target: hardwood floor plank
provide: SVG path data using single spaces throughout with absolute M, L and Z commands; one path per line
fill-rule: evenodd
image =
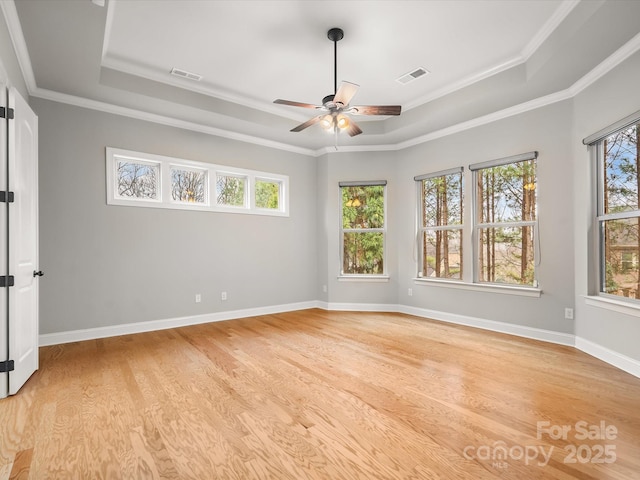
M 10 480 L 25 480 L 29 478 L 30 467 L 33 453 L 33 449 L 29 449 L 27 450 L 22 450 L 16 453 L 13 465 L 9 477 Z
M 572 348 L 399 314 L 362 312 L 330 312 L 314 309 L 40 348 L 41 367 L 18 395 L 0 401 L 0 478 L 167 479 L 431 479 L 638 479 L 640 470 L 640 380 Z M 595 432 L 602 426 L 616 433 Z M 590 431 L 592 438 L 581 438 L 582 432 Z

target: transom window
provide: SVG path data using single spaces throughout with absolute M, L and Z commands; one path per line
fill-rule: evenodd
M 107 199 L 108 205 L 119 205 L 181 209 L 191 209 L 282 216 L 288 216 L 288 176 L 155 155 L 112 148 L 106 148 Z
M 341 252 L 341 275 L 383 275 L 385 271 L 385 226 L 386 208 L 385 199 L 386 181 L 374 182 L 340 182 L 341 228 L 340 242 Z
M 537 152 L 528 153 L 469 166 L 474 173 L 474 183 L 475 213 L 474 224 L 476 269 L 474 281 L 482 283 L 492 283 L 537 286 L 535 273 L 536 241 L 536 166 Z

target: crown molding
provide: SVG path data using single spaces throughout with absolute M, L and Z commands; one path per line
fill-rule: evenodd
M 21 26 L 14 0 L 1 0 L 0 6 L 6 21 L 10 36 L 16 55 L 25 83 L 30 94 L 37 88 L 35 77 L 23 32 Z
M 315 156 L 315 152 L 312 150 L 249 135 L 170 117 L 121 106 L 40 88 L 36 88 L 31 94 L 31 96 L 48 100 L 112 114 L 193 131 L 238 141 L 292 152 L 308 156 Z
M 103 102 L 44 89 L 37 87 L 28 51 L 15 6 L 14 0 L 0 0 L 0 8 L 4 14 L 21 70 L 31 96 L 151 122 L 277 149 L 314 157 L 335 153 L 367 152 L 378 151 L 397 151 L 520 114 L 574 97 L 612 70 L 640 49 L 640 33 L 638 34 L 565 90 L 553 93 L 507 108 L 418 136 L 395 144 L 364 145 L 356 146 L 338 146 L 337 151 L 333 145 L 316 149 L 304 148 L 284 143 L 227 130 Z M 566 0 L 555 14 L 526 48 L 519 57 L 480 74 L 454 84 L 448 93 L 483 79 L 520 63 L 538 47 L 579 2 L 578 0 Z M 443 90 L 435 93 L 442 95 Z
M 640 49 L 640 32 L 630 40 L 586 74 L 572 85 L 569 89 L 573 97 L 578 94 L 594 83 L 619 65 Z
M 580 0 L 565 0 L 556 10 L 554 13 L 520 53 L 525 62 L 532 56 L 556 29 L 569 14 L 580 2 Z

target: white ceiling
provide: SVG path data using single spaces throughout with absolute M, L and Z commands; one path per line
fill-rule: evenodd
M 416 106 L 451 86 L 523 60 L 540 37 L 549 33 L 548 23 L 555 21 L 562 0 L 356 1 L 135 1 L 111 0 L 102 62 L 103 66 L 163 82 L 180 84 L 186 88 L 201 89 L 214 96 L 261 108 L 280 98 L 316 104 L 326 95 L 334 92 L 333 44 L 327 37 L 328 28 L 341 27 L 346 36 L 338 44 L 338 79 L 354 82 L 362 86 L 355 100 L 361 104 L 400 104 L 406 109 Z M 424 67 L 431 73 L 407 85 L 401 85 L 395 79 L 418 67 Z M 203 80 L 197 84 L 168 76 L 173 67 L 203 75 Z M 277 107 L 286 114 L 288 107 Z
M 310 110 L 272 104 L 276 98 L 316 104 L 333 91 L 333 44 L 326 36 L 331 27 L 341 27 L 346 35 L 338 44 L 338 78 L 361 85 L 353 103 L 363 105 L 400 104 L 404 111 L 400 117 L 357 117 L 365 133 L 339 140 L 342 146 L 381 147 L 401 144 L 508 108 L 567 90 L 637 34 L 638 0 L 456 0 L 392 1 L 232 0 L 107 0 L 104 8 L 88 0 L 0 0 L 14 43 L 25 42 L 21 60 L 31 95 L 151 119 L 221 135 L 301 151 L 316 151 L 333 143 L 317 125 L 297 134 L 288 130 L 316 114 Z M 431 73 L 403 86 L 395 79 L 420 66 Z M 204 76 L 199 83 L 169 74 L 174 67 Z

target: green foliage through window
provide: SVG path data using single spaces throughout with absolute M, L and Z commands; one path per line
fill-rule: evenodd
M 384 240 L 385 212 L 384 197 L 385 187 L 381 185 L 363 185 L 361 186 L 341 186 L 342 216 L 342 242 L 343 246 L 342 265 L 343 274 L 384 274 Z
M 220 205 L 237 206 L 245 206 L 245 191 L 246 179 L 247 178 L 229 175 L 218 175 L 216 182 L 217 203 Z
M 280 183 L 278 182 L 263 180 L 256 180 L 255 187 L 255 203 L 257 208 L 272 209 L 279 209 L 280 187 Z

